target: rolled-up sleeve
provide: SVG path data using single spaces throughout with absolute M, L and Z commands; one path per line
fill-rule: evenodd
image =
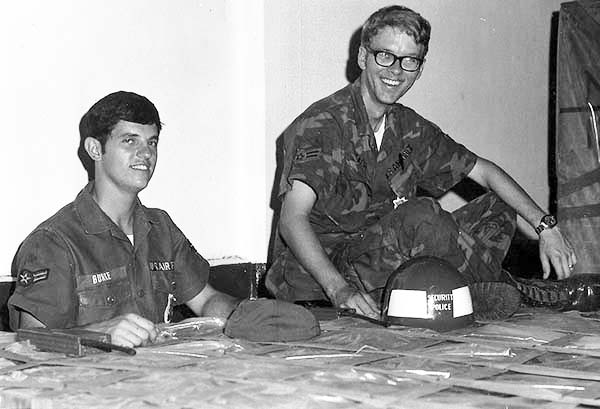
M 75 325 L 76 317 L 73 282 L 71 268 L 72 264 L 70 254 L 66 245 L 58 235 L 48 230 L 39 230 L 34 232 L 21 244 L 13 262 L 12 274 L 17 280 L 15 291 L 8 301 L 11 328 L 17 330 L 19 310 L 25 311 L 50 328 L 65 328 Z
M 280 197 L 289 190 L 294 180 L 299 180 L 310 186 L 315 192 L 318 198 L 324 195 L 323 189 L 329 189 L 334 183 L 334 169 L 340 169 L 335 167 L 332 144 L 340 133 L 340 127 L 330 113 L 324 112 L 312 116 L 302 117 L 295 121 L 284 133 L 284 165 L 279 188 Z

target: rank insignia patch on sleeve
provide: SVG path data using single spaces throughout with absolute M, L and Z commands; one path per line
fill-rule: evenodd
M 17 280 L 18 284 L 24 287 L 27 287 L 39 281 L 46 280 L 49 274 L 49 269 L 43 269 L 33 272 L 27 270 L 23 270 L 18 273 Z
M 310 149 L 298 149 L 295 156 L 294 160 L 297 162 L 305 162 L 310 160 L 320 158 L 322 149 L 320 148 L 312 148 Z

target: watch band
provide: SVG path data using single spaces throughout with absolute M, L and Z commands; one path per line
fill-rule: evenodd
M 536 228 L 535 226 L 535 232 L 539 235 L 542 231 L 546 229 L 546 225 L 545 227 L 544 225 L 540 223 Z
M 556 219 L 553 215 L 549 214 L 546 214 L 541 218 L 540 223 L 535 229 L 535 230 L 538 235 L 544 230 L 553 228 L 557 223 Z

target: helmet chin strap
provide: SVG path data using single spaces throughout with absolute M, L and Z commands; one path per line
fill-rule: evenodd
M 338 308 L 337 311 L 337 317 L 346 316 L 361 319 L 376 324 L 386 327 L 390 327 L 390 323 L 385 321 L 376 319 L 360 314 L 356 313 L 355 309 L 351 308 Z

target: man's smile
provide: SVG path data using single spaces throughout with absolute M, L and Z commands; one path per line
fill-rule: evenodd
M 130 167 L 135 170 L 147 171 L 150 169 L 149 165 L 145 164 L 133 164 L 135 165 L 131 165 Z
M 381 78 L 381 81 L 386 85 L 393 87 L 399 86 L 401 83 L 401 81 L 399 80 L 395 80 L 387 78 Z

